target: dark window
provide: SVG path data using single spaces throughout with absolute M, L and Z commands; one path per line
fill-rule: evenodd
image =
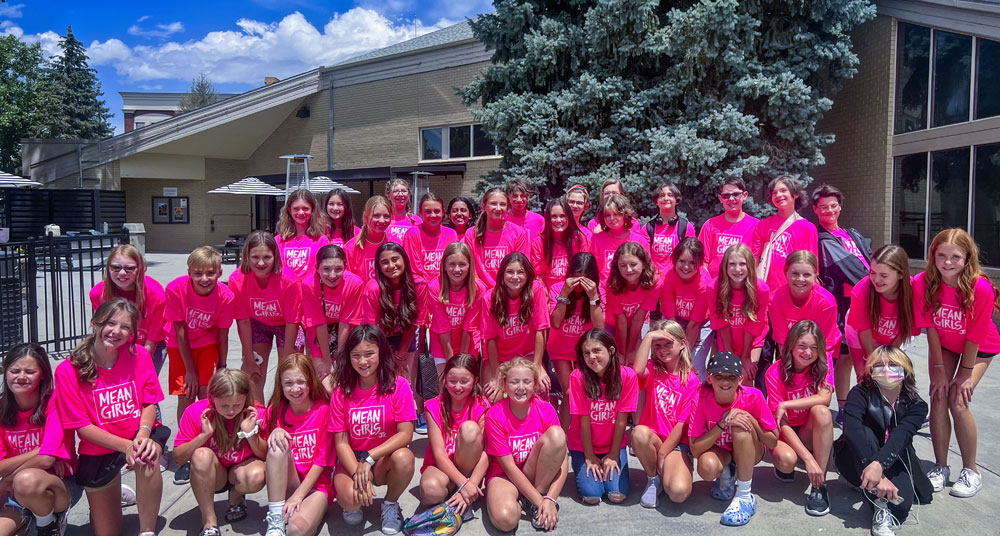
M 926 213 L 927 156 L 925 152 L 895 158 L 894 171 L 893 233 L 892 242 L 904 248 L 911 258 L 923 258 L 925 254 L 924 250 Z
M 1000 266 L 1000 143 L 976 147 L 975 178 L 975 197 L 973 229 L 974 237 L 981 249 L 981 258 L 985 265 Z
M 970 178 L 970 148 L 963 148 L 931 153 L 931 175 L 929 237 L 933 238 L 940 230 L 955 227 L 967 228 Z
M 895 122 L 894 132 L 898 134 L 927 128 L 928 81 L 930 41 L 930 28 L 900 23 L 898 34 L 898 47 Z
M 971 55 L 972 37 L 937 30 L 934 37 L 935 61 L 933 93 L 933 118 L 932 123 L 934 127 L 969 121 L 969 110 L 971 71 Z
M 482 126 L 477 124 L 473 126 L 474 136 L 474 156 L 492 156 L 496 154 L 496 147 L 486 134 Z
M 458 127 L 449 127 L 449 158 L 466 158 L 470 156 L 471 150 L 471 142 L 470 127 L 466 125 Z
M 978 42 L 977 63 L 978 64 L 976 119 L 1000 115 L 1000 42 L 979 38 Z
M 423 129 L 421 132 L 421 141 L 422 151 L 421 158 L 425 160 L 436 159 L 441 159 L 443 147 L 442 142 L 442 129 L 434 128 L 436 129 Z

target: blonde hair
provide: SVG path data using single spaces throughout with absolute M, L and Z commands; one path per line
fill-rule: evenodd
M 138 310 L 134 304 L 123 298 L 116 298 L 101 304 L 95 312 L 91 320 L 92 330 L 73 351 L 70 357 L 71 363 L 76 370 L 79 379 L 88 382 L 93 382 L 97 380 L 98 374 L 93 353 L 96 340 L 102 326 L 109 322 L 111 318 L 120 312 L 124 312 L 130 317 L 131 327 L 131 333 L 127 342 L 129 351 L 134 353 L 140 315 Z
M 732 319 L 730 308 L 734 291 L 731 285 L 730 279 L 726 271 L 730 256 L 739 255 L 743 257 L 747 265 L 747 275 L 744 285 L 746 298 L 741 307 L 741 312 L 748 321 L 756 322 L 759 304 L 757 293 L 757 281 L 755 260 L 750 250 L 745 244 L 740 243 L 729 247 L 724 252 L 720 266 L 720 274 L 718 280 L 718 293 L 716 297 L 716 313 L 727 321 Z
M 375 209 L 380 206 L 386 208 L 391 218 L 393 209 L 391 204 L 388 199 L 382 196 L 373 196 L 366 201 L 363 212 L 361 229 L 355 238 L 355 248 L 359 249 L 363 249 L 370 230 L 370 226 L 372 215 Z
M 201 246 L 194 249 L 189 255 L 187 259 L 187 265 L 189 269 L 208 268 L 213 268 L 217 270 L 221 270 L 222 264 L 222 258 L 220 253 L 214 247 L 208 246 Z
M 465 279 L 466 296 L 465 305 L 467 307 L 471 306 L 475 301 L 477 297 L 477 281 L 475 271 L 475 263 L 470 248 L 464 242 L 456 241 L 446 246 L 441 258 L 441 264 L 439 274 L 439 285 L 440 291 L 438 296 L 442 303 L 446 304 L 450 304 L 451 280 L 447 273 L 446 260 L 451 256 L 457 254 L 462 255 L 469 264 L 468 273 Z
M 497 370 L 496 375 L 497 384 L 503 389 L 510 370 L 514 368 L 523 367 L 531 370 L 534 380 L 535 385 L 538 385 L 541 375 L 541 367 L 532 360 L 522 357 L 517 357 L 513 359 L 500 364 Z
M 290 426 L 284 420 L 284 408 L 288 406 L 289 402 L 284 395 L 282 387 L 282 375 L 289 370 L 298 370 L 304 375 L 310 390 L 309 396 L 311 400 L 321 402 L 325 404 L 329 404 L 329 396 L 315 368 L 312 357 L 297 352 L 290 354 L 279 362 L 275 375 L 274 389 L 269 403 L 270 409 L 270 416 L 268 424 L 269 430 L 274 430 L 278 427 L 279 423 L 285 427 Z
M 118 286 L 112 281 L 111 262 L 117 256 L 127 257 L 135 261 L 137 266 L 135 284 L 135 304 L 140 313 L 144 313 L 145 297 L 145 276 L 147 264 L 141 252 L 135 247 L 130 244 L 121 244 L 111 249 L 109 253 L 105 264 L 101 303 L 120 297 Z
M 818 277 L 819 273 L 819 264 L 816 255 L 810 251 L 806 250 L 797 250 L 789 254 L 784 263 L 784 271 L 787 272 L 792 265 L 799 263 L 810 265 Z
M 677 342 L 683 344 L 678 357 L 679 360 L 673 373 L 682 378 L 686 378 L 693 369 L 693 358 L 684 328 L 678 322 L 668 319 L 661 319 L 650 322 L 650 331 L 664 331 Z M 648 361 L 652 363 L 653 367 L 659 371 L 668 372 L 656 358 Z
M 604 196 L 604 190 L 609 186 L 613 185 L 617 185 L 621 191 L 623 196 L 625 194 L 625 190 L 623 184 L 619 179 L 615 178 L 610 178 L 603 181 L 599 190 L 598 195 L 599 200 L 603 200 Z
M 212 423 L 214 430 L 213 436 L 220 453 L 225 453 L 235 448 L 241 440 L 236 434 L 243 413 L 247 408 L 252 407 L 254 402 L 251 390 L 251 381 L 249 376 L 241 370 L 223 369 L 218 371 L 213 375 L 208 384 L 208 393 L 213 416 Z M 245 395 L 244 404 L 236 418 L 237 423 L 232 436 L 227 431 L 226 420 L 219 412 L 215 410 L 214 399 L 219 398 L 236 396 Z M 275 388 L 280 389 L 280 385 Z
M 874 349 L 871 354 L 867 357 L 865 364 L 865 377 L 871 379 L 871 371 L 873 367 L 880 364 L 883 360 L 887 360 L 890 364 L 900 366 L 904 371 L 905 375 L 902 386 L 903 390 L 915 397 L 918 395 L 915 380 L 915 371 L 912 362 L 906 353 L 896 346 L 888 345 L 883 345 Z
M 273 262 L 271 270 L 271 274 L 280 274 L 282 270 L 282 262 L 276 240 L 272 234 L 266 231 L 259 230 L 255 230 L 247 236 L 241 255 L 242 257 L 239 269 L 242 273 L 247 274 L 251 273 L 252 267 L 250 256 L 252 249 L 259 247 L 266 247 L 271 253 L 273 257 Z
M 925 277 L 926 282 L 924 308 L 926 313 L 936 313 L 942 304 L 939 296 L 943 279 L 937 267 L 935 258 L 937 250 L 942 244 L 950 244 L 962 249 L 966 256 L 965 264 L 958 277 L 958 297 L 965 312 L 971 312 L 973 306 L 976 282 L 981 278 L 985 278 L 992 286 L 992 281 L 986 276 L 981 267 L 979 257 L 979 249 L 976 243 L 966 231 L 958 228 L 941 230 L 933 239 L 928 250 Z M 1000 297 L 994 285 L 995 300 L 993 305 L 994 311 L 1000 311 L 1000 306 L 997 301 Z

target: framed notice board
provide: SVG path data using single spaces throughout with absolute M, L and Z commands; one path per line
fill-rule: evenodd
M 186 224 L 190 223 L 189 204 L 189 199 L 187 196 L 179 197 L 172 197 L 154 196 L 152 199 L 152 222 L 155 224 Z

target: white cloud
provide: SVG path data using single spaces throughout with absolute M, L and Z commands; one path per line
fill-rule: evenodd
M 0 3 L 0 17 L 19 18 L 23 16 L 22 10 L 25 4 L 12 4 Z
M 8 21 L 2 21 L 0 24 L 0 36 L 11 35 L 28 44 L 32 44 L 39 43 L 45 57 L 48 58 L 61 54 L 61 50 L 58 45 L 61 36 L 53 31 L 48 31 L 38 34 L 25 34 L 22 28 Z
M 235 22 L 239 30 L 212 31 L 200 39 L 179 43 L 173 41 L 154 46 L 140 45 L 129 47 L 117 39 L 92 42 L 88 48 L 91 65 L 111 65 L 120 77 L 132 81 L 145 81 L 170 79 L 189 80 L 201 72 L 208 72 L 215 83 L 245 83 L 259 85 L 265 76 L 287 77 L 323 65 L 329 65 L 370 50 L 387 46 L 441 28 L 451 23 L 445 19 L 429 27 L 419 20 L 394 23 L 373 9 L 354 8 L 344 13 L 337 14 L 320 30 L 297 11 L 274 23 L 245 19 Z
M 156 29 L 148 28 L 143 28 L 137 25 L 133 25 L 128 28 L 127 33 L 131 35 L 149 38 L 155 37 L 160 38 L 167 38 L 174 34 L 182 32 L 185 30 L 183 23 L 178 21 L 165 24 L 157 24 Z M 145 16 L 139 19 L 141 22 L 150 16 Z
M 144 15 L 137 19 L 136 22 L 139 23 L 144 22 L 144 21 L 152 18 L 152 16 L 150 15 Z

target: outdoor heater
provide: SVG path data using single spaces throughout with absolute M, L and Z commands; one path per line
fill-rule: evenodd
M 423 195 L 429 192 L 429 177 L 433 175 L 433 173 L 424 171 L 414 171 L 409 173 L 412 177 L 412 188 L 413 194 L 411 198 L 412 209 L 412 213 L 417 214 L 419 213 L 419 201 Z
M 285 196 L 286 200 L 293 191 L 302 188 L 309 189 L 309 172 L 308 161 L 313 158 L 310 154 L 294 154 L 292 155 L 286 155 L 279 157 L 286 160 L 286 183 Z

